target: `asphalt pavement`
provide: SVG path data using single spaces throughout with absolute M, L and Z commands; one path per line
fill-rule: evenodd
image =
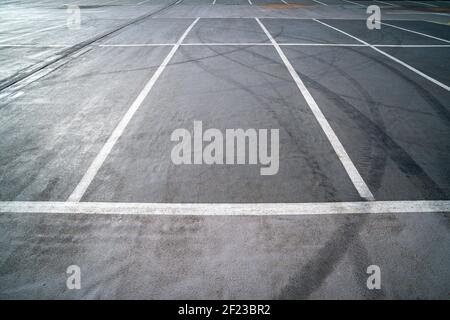
M 450 299 L 450 4 L 445 1 L 244 0 L 69 0 L 4 0 L 0 6 L 0 298 L 53 299 L 396 299 Z M 206 129 L 279 130 L 279 168 L 274 175 L 261 175 L 261 164 L 174 164 L 172 132 L 182 128 L 192 132 L 197 121 Z M 66 285 L 68 266 L 77 265 L 81 270 L 81 289 L 71 291 Z M 366 7 L 377 4 L 381 9 L 381 29 L 368 29 Z M 367 268 L 373 264 L 381 268 L 381 289 L 369 289 Z

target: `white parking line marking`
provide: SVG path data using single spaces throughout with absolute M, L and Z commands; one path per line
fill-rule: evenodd
M 279 46 L 313 46 L 336 47 L 370 47 L 370 45 L 364 44 L 348 44 L 326 43 L 278 43 Z M 241 43 L 183 43 L 179 46 L 273 46 L 273 43 Z M 176 44 L 172 43 L 167 43 L 165 44 L 106 44 L 98 45 L 98 47 L 141 47 L 164 46 L 172 46 Z M 438 44 L 426 45 L 401 45 L 394 44 L 390 45 L 372 45 L 375 47 L 389 47 L 412 48 L 429 48 L 450 47 L 450 45 L 442 45 Z M 16 45 L 17 46 L 34 46 L 32 45 Z M 14 45 L 4 45 L 5 47 Z M 45 45 L 41 47 L 46 47 Z
M 281 0 L 281 2 L 285 3 L 283 4 L 288 4 L 285 0 Z
M 395 28 L 412 33 L 420 35 L 433 39 L 441 41 L 448 43 L 450 43 L 450 41 L 440 38 L 436 37 L 426 34 L 412 30 L 401 27 L 387 23 L 383 22 L 381 22 L 381 24 L 389 26 Z
M 362 44 L 351 44 L 329 43 L 278 43 L 279 46 L 312 46 L 335 47 L 370 47 L 370 45 Z M 272 43 L 241 43 L 183 43 L 179 46 L 273 46 Z M 170 46 L 176 45 L 176 43 L 149 43 L 147 44 L 143 43 L 141 44 L 106 44 L 92 45 L 90 46 L 103 47 L 147 47 Z M 441 48 L 450 47 L 450 44 L 447 45 L 443 44 L 415 45 L 401 44 L 402 45 L 394 44 L 380 44 L 372 46 L 377 47 L 412 48 Z M 15 47 L 48 48 L 66 48 L 72 45 L 48 44 L 0 44 L 0 47 Z
M 112 1 L 107 1 L 107 2 L 100 4 L 103 5 L 115 3 L 121 0 L 110 0 Z
M 28 36 L 38 33 L 46 31 L 64 27 L 67 25 L 65 24 L 61 24 L 63 25 L 60 25 L 39 29 L 35 31 L 19 35 L 0 40 L 0 43 L 3 43 L 9 41 L 14 40 Z
M 248 0 L 248 2 L 250 5 L 254 5 L 253 4 L 251 0 Z
M 272 43 L 259 43 L 261 42 L 253 43 L 243 43 L 238 42 L 236 43 L 182 43 L 181 46 L 273 46 Z M 362 44 L 339 44 L 317 43 L 280 43 L 279 46 L 337 46 L 362 47 L 367 46 Z M 107 44 L 97 45 L 100 47 L 136 47 L 157 46 L 171 46 L 175 44 L 166 43 L 168 44 Z
M 372 45 L 375 47 L 387 47 L 404 48 L 441 48 L 450 47 L 450 45 L 392 45 L 386 44 L 384 45 Z
M 356 5 L 362 7 L 366 7 L 364 5 L 354 2 L 346 0 L 340 0 L 342 1 Z
M 400 7 L 397 5 L 393 4 L 382 1 L 375 0 L 375 2 L 377 2 L 391 6 L 396 7 Z
M 151 44 L 152 43 L 148 44 L 101 44 L 97 46 L 100 47 L 143 47 L 162 46 L 173 46 L 177 44 L 175 43 L 165 43 L 167 44 L 161 43 L 157 43 Z
M 338 157 L 360 196 L 366 200 L 373 201 L 374 197 L 369 188 L 361 176 L 332 128 L 312 96 L 287 58 L 281 48 L 262 23 L 258 18 L 255 18 L 258 23 L 275 48 L 298 87 L 315 117 L 328 139 Z
M 70 45 L 63 45 L 53 44 L 47 45 L 29 44 L 17 44 L 19 45 L 13 44 L 0 44 L 0 47 L 23 47 L 42 48 L 53 48 L 51 47 L 59 48 L 63 48 L 70 47 Z
M 77 202 L 80 201 L 84 194 L 116 143 L 123 133 L 128 124 L 144 100 L 147 96 L 157 80 L 174 55 L 185 38 L 200 18 L 196 18 L 185 31 L 158 68 L 134 101 L 111 135 L 86 172 L 70 196 L 67 201 Z
M 212 5 L 215 5 L 216 4 L 216 0 L 213 0 Z
M 315 2 L 325 6 L 328 6 L 328 4 L 321 2 L 317 0 L 312 0 Z
M 378 52 L 403 66 L 419 75 L 435 84 L 448 91 L 450 91 L 450 87 L 444 84 L 422 72 L 417 69 L 387 53 L 368 43 L 346 32 L 325 23 L 316 19 L 313 19 L 313 20 L 330 28 L 334 30 L 344 34 L 362 43 L 367 45 L 374 50 Z
M 450 213 L 450 200 L 434 200 L 432 201 L 380 201 L 358 202 L 335 202 L 313 203 L 188 203 L 128 203 L 106 202 L 70 202 L 8 201 L 0 202 L 0 213 L 24 213 L 37 214 L 42 213 L 65 214 L 83 214 L 106 215 L 110 214 L 121 215 L 162 215 L 235 216 L 250 216 L 325 215 L 356 214 L 381 214 L 404 213 Z
M 409 1 L 407 2 L 413 3 L 417 4 L 416 3 L 431 7 L 438 7 L 438 6 L 422 2 L 416 1 Z

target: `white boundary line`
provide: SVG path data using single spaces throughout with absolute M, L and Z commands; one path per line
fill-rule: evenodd
M 250 5 L 254 5 L 253 4 L 251 0 L 248 0 L 248 2 Z
M 328 43 L 278 43 L 279 46 L 309 46 L 316 47 L 314 46 L 329 47 L 370 47 L 369 45 L 361 44 L 350 44 Z M 183 43 L 179 46 L 273 46 L 272 43 Z M 175 43 L 157 43 L 153 44 L 106 44 L 94 45 L 97 47 L 148 47 L 169 46 L 177 45 Z M 413 45 L 381 44 L 372 46 L 376 47 L 387 47 L 410 48 L 441 48 L 450 47 L 450 44 Z M 65 45 L 51 44 L 47 45 L 31 44 L 0 44 L 0 47 L 22 47 L 45 48 L 61 48 L 70 47 L 70 45 Z
M 258 18 L 254 18 L 258 23 L 273 45 L 299 89 L 306 101 L 308 105 L 329 141 L 337 155 L 348 175 L 361 197 L 367 200 L 373 201 L 374 197 L 369 188 L 359 173 L 337 136 L 320 109 L 314 99 L 293 67 L 276 41 Z
M 99 44 L 98 47 L 145 47 L 162 46 L 174 46 L 177 44 L 175 43 L 157 43 L 153 44 Z
M 450 43 L 449 45 L 392 45 L 387 44 L 383 45 L 372 45 L 375 47 L 388 47 L 405 48 L 445 48 L 450 47 Z
M 100 4 L 103 5 L 110 4 L 120 1 L 118 0 L 110 0 L 112 1 L 107 1 L 107 2 Z
M 60 25 L 39 29 L 35 31 L 26 33 L 11 37 L 3 39 L 0 40 L 0 43 L 2 43 L 17 39 L 28 36 L 34 34 L 46 31 L 64 27 L 67 25 L 65 24 L 61 25 Z
M 347 0 L 340 0 L 342 1 L 356 5 L 362 7 L 366 7 L 364 5 L 354 2 Z
M 102 215 L 106 214 L 129 215 L 190 215 L 213 216 L 267 216 L 290 215 L 324 215 L 357 214 L 428 213 L 450 213 L 450 200 L 434 200 L 432 201 L 388 201 L 305 203 L 210 203 L 206 204 L 198 203 L 128 203 L 106 202 L 70 202 L 8 201 L 0 202 L 0 214 L 11 213 L 34 213 L 77 214 L 93 214 Z
M 347 44 L 325 43 L 278 43 L 279 46 L 312 46 L 335 47 L 370 47 L 369 45 L 358 43 L 360 44 Z M 179 46 L 273 46 L 273 43 L 261 43 L 256 43 L 183 43 Z M 450 47 L 450 45 L 439 44 L 427 45 L 401 45 L 393 44 L 391 45 L 388 44 L 384 45 L 372 45 L 375 47 L 382 47 L 419 48 Z M 166 43 L 168 44 L 109 44 L 97 45 L 100 47 L 141 47 L 164 46 L 172 46 L 176 44 Z M 31 46 L 29 45 L 22 45 L 25 46 Z
M 0 44 L 0 47 L 21 47 L 46 48 L 64 48 L 72 46 L 70 45 L 63 45 L 53 44 L 47 45 L 29 44 Z
M 433 39 L 441 41 L 448 43 L 450 43 L 450 41 L 440 38 L 436 37 L 426 34 L 412 30 L 394 25 L 388 23 L 382 22 L 381 23 L 381 24 L 389 26 L 395 28 L 412 33 L 427 37 Z
M 282 3 L 287 4 L 289 4 L 284 0 L 280 0 Z
M 128 124 L 138 109 L 153 87 L 155 83 L 178 49 L 180 45 L 200 18 L 196 18 L 189 26 L 168 54 L 161 64 L 134 101 L 128 110 L 112 133 L 78 184 L 70 196 L 67 201 L 76 202 L 80 201 L 84 194 L 116 143 L 123 133 Z
M 339 29 L 316 19 L 313 19 L 313 20 L 334 30 L 344 34 L 362 43 L 367 45 L 374 50 L 378 52 L 403 66 L 419 75 L 435 84 L 448 91 L 450 91 L 450 87 L 444 84 L 433 78 L 404 62 L 379 49 L 373 45 L 370 44 L 354 36 Z
M 328 4 L 321 2 L 317 0 L 312 0 L 315 2 L 325 6 L 328 6 Z
M 408 1 L 406 2 L 416 3 L 427 6 L 432 7 L 438 7 L 438 6 L 422 2 L 416 1 Z
M 400 7 L 398 5 L 389 3 L 382 1 L 375 0 L 375 2 L 377 2 L 391 6 L 396 7 Z

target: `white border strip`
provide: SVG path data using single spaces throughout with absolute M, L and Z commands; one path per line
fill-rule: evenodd
M 363 44 L 327 43 L 278 43 L 279 46 L 309 46 L 313 47 L 317 46 L 324 47 L 371 47 L 368 45 Z M 179 46 L 273 46 L 272 43 L 183 43 Z M 128 47 L 132 48 L 139 47 L 148 47 L 171 46 L 177 45 L 174 43 L 160 43 L 148 44 L 142 43 L 144 44 L 105 44 L 95 45 L 98 47 L 113 47 L 124 48 Z M 410 48 L 433 48 L 450 47 L 450 44 L 426 44 L 422 45 L 394 44 L 381 44 L 372 46 L 377 47 L 387 47 Z M 48 44 L 50 45 L 28 44 L 18 44 L 14 45 L 6 44 L 0 44 L 0 48 L 5 47 L 21 47 L 44 48 L 54 48 L 52 47 L 61 48 L 70 47 L 70 45 Z
M 327 43 L 278 43 L 279 46 L 306 46 L 339 47 L 370 47 L 370 45 L 364 44 Z M 183 43 L 179 46 L 273 46 L 273 43 L 261 43 L 256 43 Z M 375 47 L 388 47 L 411 48 L 429 48 L 450 47 L 450 45 L 440 44 L 414 45 L 410 45 L 404 44 L 405 45 L 391 44 L 382 44 L 378 45 L 372 45 Z M 176 44 L 166 43 L 168 44 L 109 44 L 97 45 L 100 47 L 142 47 L 165 46 L 172 46 Z
M 214 216 L 267 216 L 290 215 L 323 215 L 358 214 L 409 213 L 450 213 L 450 200 L 436 200 L 434 201 L 382 201 L 360 202 L 340 202 L 306 203 L 212 203 L 205 204 L 199 203 L 127 203 L 105 202 L 70 202 L 8 201 L 0 202 L 0 213 L 46 213 L 69 214 L 105 214 L 128 215 L 191 215 Z
M 273 45 L 286 67 L 306 101 L 309 107 L 327 138 L 356 189 L 361 197 L 366 200 L 373 201 L 374 197 L 369 188 L 363 179 L 340 141 L 314 99 L 293 67 L 276 41 L 258 18 L 254 18 L 258 23 Z
M 70 196 L 67 201 L 76 202 L 80 201 L 89 186 L 93 180 L 114 146 L 123 133 L 128 124 L 140 106 L 151 90 L 161 74 L 172 58 L 185 38 L 200 18 L 196 18 L 186 30 L 168 54 L 151 78 L 139 94 L 123 117 L 89 167 L 87 171 Z
M 322 5 L 327 6 L 329 5 L 327 4 L 317 0 L 311 0 Z
M 425 6 L 434 7 L 439 7 L 437 6 L 432 4 L 416 1 L 406 1 L 408 2 L 416 4 L 420 4 Z
M 450 91 L 450 87 L 431 77 L 415 68 L 404 62 L 387 53 L 368 43 L 348 33 L 330 25 L 324 22 L 320 21 L 316 19 L 311 19 L 332 29 L 348 36 L 366 45 L 385 56 L 398 63 L 417 74 L 437 85 L 444 89 L 448 91 Z
M 450 41 L 440 38 L 423 33 L 408 29 L 394 25 L 388 23 L 382 22 L 380 23 L 384 25 L 385 25 L 405 31 L 423 36 L 440 41 L 448 43 L 450 43 Z
M 363 5 L 352 1 L 346 0 L 340 0 L 342 1 L 356 5 L 362 7 L 366 7 Z
M 48 27 L 44 28 L 18 35 L 3 39 L 0 40 L 0 43 L 4 44 L 4 43 L 9 41 L 14 40 L 28 36 L 38 33 L 56 29 L 59 28 L 65 27 L 68 25 L 66 24 L 60 24 L 62 25 L 51 26 L 53 27 Z
M 393 4 L 382 1 L 375 0 L 375 2 L 377 2 L 388 5 L 394 7 L 400 7 L 397 5 Z

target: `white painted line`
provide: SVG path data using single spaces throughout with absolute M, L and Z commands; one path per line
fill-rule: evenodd
M 312 46 L 335 47 L 370 47 L 370 45 L 364 44 L 347 44 L 325 43 L 278 43 L 279 46 Z M 183 43 L 179 46 L 273 46 L 273 43 Z M 165 46 L 172 46 L 176 44 L 166 43 L 168 44 L 109 44 L 97 45 L 100 47 L 142 47 Z M 449 47 L 450 45 L 400 45 L 395 44 L 391 45 L 372 45 L 375 47 L 389 47 L 412 48 L 428 48 L 445 47 Z
M 312 0 L 315 2 L 325 6 L 328 6 L 328 4 L 322 2 L 317 0 Z
M 54 47 L 57 48 L 63 48 L 70 47 L 70 45 L 61 45 L 53 44 L 47 45 L 29 44 L 0 44 L 0 47 L 24 47 L 43 48 L 50 48 Z
M 216 0 L 213 0 L 212 5 L 215 5 L 216 4 Z
M 184 0 L 179 0 L 174 4 L 177 5 L 183 1 Z
M 375 0 L 375 2 L 376 2 L 388 5 L 394 7 L 400 7 L 398 5 L 389 3 L 382 1 Z
M 248 2 L 250 5 L 254 5 L 253 4 L 251 0 L 248 0 Z
M 212 216 L 263 216 L 296 215 L 324 215 L 359 214 L 426 213 L 450 213 L 450 200 L 434 200 L 432 201 L 385 201 L 351 202 L 300 203 L 210 203 L 206 204 L 200 203 L 128 203 L 106 202 L 33 202 L 22 201 L 0 202 L 0 213 L 26 213 L 37 214 L 42 213 L 65 214 L 83 214 L 106 215 L 110 214 L 123 215 L 189 215 Z
M 273 43 L 242 43 L 236 42 L 238 43 L 185 43 L 179 44 L 182 46 L 273 46 Z M 364 47 L 368 45 L 360 44 L 346 44 L 312 43 L 279 43 L 280 46 L 326 46 L 349 47 Z M 136 47 L 167 46 L 171 46 L 175 44 L 103 44 L 97 46 L 102 47 Z
M 374 45 L 374 47 L 387 47 L 404 48 L 445 48 L 450 47 L 450 45 Z
M 363 47 L 366 45 L 360 44 L 342 44 L 322 43 L 278 43 L 278 45 L 283 46 L 313 46 L 338 47 Z
M 141 5 L 146 3 L 152 0 L 145 0 L 143 1 L 142 1 L 138 3 L 137 4 L 137 5 Z
M 366 42 L 354 36 L 339 29 L 316 19 L 313 19 L 313 20 L 330 28 L 334 30 L 344 34 L 362 43 L 367 45 L 374 50 L 396 62 L 419 75 L 435 84 L 448 91 L 450 91 L 450 87 L 429 76 L 406 63 L 377 48 L 377 47 Z
M 312 96 L 295 70 L 276 41 L 258 18 L 255 18 L 258 23 L 269 39 L 275 48 L 298 87 L 319 124 L 324 132 L 337 155 L 347 173 L 358 192 L 361 197 L 367 200 L 373 201 L 374 197 L 344 148 L 337 136 Z
M 363 5 L 352 1 L 344 0 L 340 0 L 342 1 L 356 5 L 362 7 L 366 7 Z
M 242 43 L 237 42 L 235 43 L 183 43 L 182 46 L 272 46 L 272 44 L 270 43 L 259 43 L 261 42 L 255 43 L 246 43 L 242 42 Z
M 19 35 L 0 40 L 0 43 L 3 43 L 9 41 L 14 40 L 28 36 L 38 33 L 59 28 L 65 27 L 66 25 L 67 24 L 64 24 L 60 25 L 39 29 L 35 31 Z
M 401 27 L 387 23 L 383 22 L 380 22 L 384 25 L 386 25 L 395 28 L 412 33 L 420 35 L 433 39 L 441 41 L 448 43 L 450 43 L 450 41 L 441 38 L 435 37 L 430 35 L 415 31 Z
M 353 44 L 331 43 L 278 43 L 279 46 L 308 46 L 339 47 L 370 47 L 370 45 L 362 44 Z M 273 46 L 273 43 L 238 43 L 183 43 L 179 46 Z M 103 47 L 119 47 L 124 48 L 128 47 L 132 48 L 137 47 L 148 47 L 171 46 L 177 45 L 175 43 L 150 43 L 146 44 L 106 44 L 92 45 L 90 46 Z M 70 45 L 48 44 L 49 45 L 41 44 L 0 44 L 0 47 L 21 47 L 44 48 L 63 48 L 70 47 Z M 429 48 L 450 47 L 450 45 L 439 44 L 417 45 L 379 44 L 381 45 L 372 45 L 376 47 L 421 48 Z
M 107 2 L 100 4 L 103 5 L 115 3 L 121 0 L 110 0 L 112 1 L 107 1 Z
M 97 46 L 100 47 L 143 47 L 162 46 L 173 46 L 177 44 L 172 43 L 165 43 L 167 44 L 160 43 L 156 43 L 154 44 L 101 44 Z
M 437 15 L 450 16 L 450 14 L 443 13 L 431 12 L 420 12 L 416 11 L 412 12 L 413 11 L 410 11 L 406 12 L 392 12 L 388 14 L 395 15 Z M 419 21 L 421 21 L 420 19 Z
M 407 2 L 421 4 L 426 6 L 433 7 L 438 7 L 438 6 L 427 3 L 416 1 L 409 1 Z
M 288 4 L 285 0 L 281 0 L 282 3 L 287 4 Z
M 42 64 L 38 63 L 35 67 L 31 69 L 32 73 L 31 75 L 6 88 L 1 91 L 0 97 L 8 96 L 12 95 L 19 90 L 21 90 L 31 83 L 32 83 L 51 73 L 55 70 L 59 68 L 66 63 L 67 63 L 67 59 L 63 59 L 56 61 L 54 61 L 53 56 L 46 59 L 41 63 L 46 64 L 51 62 L 53 63 L 45 68 L 41 68 Z M 87 46 L 69 56 L 67 57 L 73 59 L 89 51 L 90 47 Z
M 441 25 L 448 26 L 449 24 L 444 23 L 435 21 L 427 20 L 423 20 L 427 22 L 436 24 Z
M 134 101 L 126 113 L 112 133 L 80 181 L 70 196 L 67 201 L 77 202 L 80 201 L 84 194 L 116 143 L 123 133 L 128 124 L 138 109 L 153 87 L 155 83 L 178 49 L 180 45 L 200 18 L 196 18 L 186 30 L 168 54 L 161 64 Z

